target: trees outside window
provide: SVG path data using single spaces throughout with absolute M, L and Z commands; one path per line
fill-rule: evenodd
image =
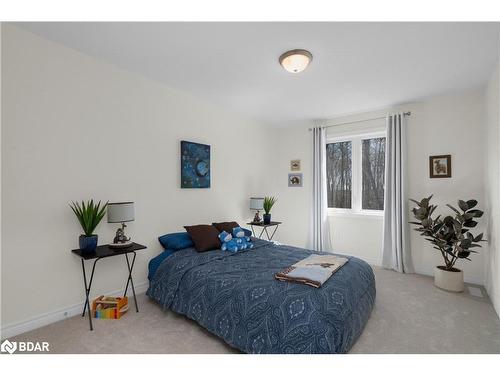
M 383 133 L 377 133 L 332 139 L 326 144 L 326 165 L 327 187 L 328 207 L 335 211 L 359 213 L 373 213 L 382 212 L 384 207 L 385 159 L 386 140 Z
M 385 137 L 378 137 L 380 138 L 362 139 L 362 209 L 380 210 L 384 210 L 384 192 L 385 170 Z
M 351 157 L 352 153 L 352 144 L 349 140 L 345 142 L 329 143 L 326 148 L 327 187 L 328 207 L 343 208 L 351 208 L 352 184 L 352 161 Z

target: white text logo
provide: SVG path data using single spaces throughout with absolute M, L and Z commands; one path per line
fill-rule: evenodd
M 49 342 L 33 342 L 29 341 L 25 342 L 12 342 L 6 339 L 0 346 L 0 352 L 7 352 L 11 354 L 17 351 L 20 352 L 49 352 Z

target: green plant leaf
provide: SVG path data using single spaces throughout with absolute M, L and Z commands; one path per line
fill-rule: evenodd
M 474 228 L 477 224 L 477 222 L 473 220 L 467 220 L 469 221 L 465 221 L 463 225 L 468 228 Z
M 460 213 L 456 208 L 449 204 L 446 204 L 446 206 L 447 206 L 451 209 L 458 214 Z
M 269 214 L 271 209 L 276 202 L 278 200 L 273 196 L 271 197 L 265 197 L 264 200 L 263 204 L 263 208 L 266 214 Z
M 458 203 L 459 206 L 462 211 L 467 211 L 469 208 L 468 204 L 464 201 L 463 200 L 459 200 Z
M 426 219 L 422 220 L 422 226 L 426 228 L 430 227 L 432 224 L 432 219 L 428 218 L 424 218 Z
M 474 217 L 479 218 L 483 216 L 483 211 L 475 209 L 476 210 L 470 210 L 466 213 L 468 214 L 472 214 L 473 216 Z
M 80 205 L 78 202 L 71 202 L 70 206 L 72 210 L 77 218 L 86 236 L 92 235 L 97 226 L 100 222 L 104 216 L 108 202 L 101 208 L 101 203 L 100 201 L 96 204 L 92 198 L 89 202 L 82 201 Z
M 430 198 L 431 197 L 422 199 L 421 203 L 419 204 L 423 207 L 428 208 L 430 199 Z
M 408 199 L 413 202 L 419 206 L 421 205 L 420 202 L 414 199 L 410 199 L 412 198 Z
M 454 221 L 453 217 L 449 216 L 446 216 L 443 220 L 444 224 L 449 227 L 452 227 L 454 223 Z
M 466 205 L 467 204 L 469 210 L 476 206 L 478 203 L 478 201 L 473 199 L 466 201 Z

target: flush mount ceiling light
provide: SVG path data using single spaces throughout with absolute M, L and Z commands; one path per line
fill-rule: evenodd
M 296 49 L 285 52 L 281 55 L 279 59 L 279 63 L 283 66 L 284 69 L 291 73 L 299 73 L 306 69 L 308 65 L 312 59 L 312 55 L 309 51 L 302 49 Z

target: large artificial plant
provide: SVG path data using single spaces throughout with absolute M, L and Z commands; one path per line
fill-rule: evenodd
M 466 201 L 462 200 L 458 200 L 458 209 L 449 204 L 446 205 L 455 213 L 442 218 L 441 215 L 433 218 L 432 216 L 437 206 L 430 204 L 431 196 L 418 201 L 411 199 L 418 206 L 412 209 L 414 216 L 418 221 L 409 222 L 416 226 L 415 230 L 421 233 L 424 238 L 433 244 L 433 248 L 440 251 L 446 265 L 438 267 L 448 271 L 459 271 L 453 267 L 458 259 L 466 259 L 470 261 L 469 255 L 478 252 L 472 249 L 482 247 L 479 243 L 483 241 L 483 232 L 475 236 L 469 231 L 476 226 L 478 222 L 474 219 L 480 218 L 484 212 L 475 208 L 478 202 L 472 199 Z
M 108 202 L 101 206 L 101 200 L 96 205 L 93 200 L 93 199 L 86 203 L 82 200 L 81 204 L 78 202 L 73 202 L 69 205 L 77 217 L 81 225 L 86 237 L 92 236 L 95 229 L 105 215 L 106 209 Z
M 276 202 L 278 200 L 274 197 L 265 197 L 264 200 L 263 204 L 263 208 L 266 214 L 269 214 L 271 209 Z

